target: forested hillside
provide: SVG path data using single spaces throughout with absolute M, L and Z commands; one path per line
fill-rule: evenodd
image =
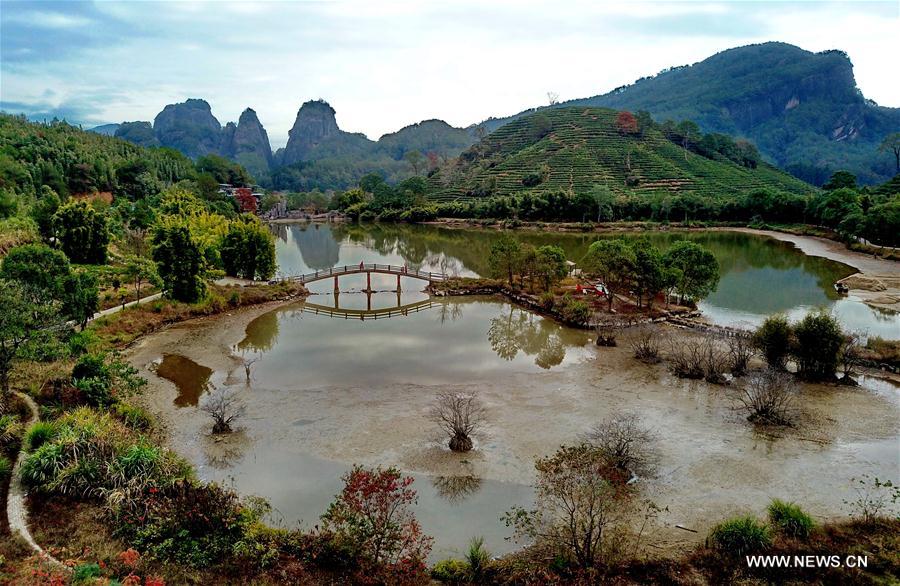
M 811 194 L 813 187 L 761 161 L 755 148 L 747 142 L 736 142 L 723 135 L 703 136 L 692 123 L 664 128 L 647 119 L 640 120 L 629 113 L 597 108 L 572 107 L 561 109 L 551 109 L 516 120 L 500 128 L 461 155 L 455 164 L 446 166 L 429 178 L 429 197 L 437 201 L 462 200 L 530 194 L 537 196 L 558 192 L 586 193 L 599 186 L 615 194 L 637 196 L 675 195 L 714 200 L 721 203 L 754 189 L 767 188 L 798 195 Z
M 765 43 L 726 50 L 694 65 L 674 67 L 603 95 L 568 101 L 549 107 L 594 106 L 649 112 L 656 121 L 693 119 L 704 132 L 718 132 L 749 139 L 756 145 L 767 160 L 807 181 L 821 185 L 837 170 L 845 169 L 855 173 L 864 184 L 882 183 L 898 172 L 892 152 L 878 149 L 887 135 L 900 131 L 900 108 L 881 107 L 865 99 L 856 85 L 852 64 L 846 54 L 840 51 L 813 53 L 785 43 Z M 533 110 L 510 117 L 486 120 L 483 124 L 487 130 L 493 130 Z

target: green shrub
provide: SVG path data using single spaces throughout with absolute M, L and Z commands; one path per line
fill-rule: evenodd
M 754 334 L 753 340 L 756 347 L 761 351 L 770 367 L 777 369 L 783 369 L 791 347 L 792 335 L 792 328 L 786 317 L 782 315 L 775 315 L 767 318 Z
M 807 538 L 814 526 L 814 522 L 810 516 L 797 505 L 793 503 L 788 503 L 775 498 L 768 507 L 768 515 L 770 524 L 777 530 L 787 536 L 803 539 Z
M 470 576 L 469 565 L 464 561 L 459 559 L 452 558 L 442 560 L 436 563 L 431 572 L 431 577 L 445 584 L 456 585 L 467 584 L 470 580 Z
M 4 456 L 0 455 L 0 479 L 4 479 L 8 478 L 12 470 L 12 464 L 8 458 Z
M 106 363 L 106 356 L 102 353 L 95 353 L 81 356 L 73 367 L 71 377 L 74 381 L 85 378 L 98 378 L 108 380 L 110 376 Z
M 75 388 L 80 392 L 87 404 L 98 407 L 107 407 L 116 401 L 111 394 L 110 385 L 108 379 L 97 377 L 86 377 L 84 378 L 73 379 Z
M 101 569 L 98 563 L 86 563 L 77 566 L 74 568 L 72 577 L 74 583 L 79 583 L 86 582 L 95 578 L 99 578 L 101 575 Z
M 68 347 L 70 355 L 74 357 L 78 357 L 88 353 L 92 348 L 96 346 L 99 340 L 97 335 L 93 330 L 87 329 L 80 332 L 74 333 L 68 338 Z
M 40 421 L 33 424 L 27 431 L 25 435 L 25 446 L 31 451 L 35 450 L 55 436 L 57 430 L 54 422 Z
M 55 422 L 55 432 L 44 440 L 22 463 L 22 480 L 26 486 L 38 492 L 87 497 L 101 497 L 115 493 L 118 499 L 125 499 L 148 486 L 165 486 L 191 475 L 189 466 L 170 451 L 154 446 L 108 414 L 83 407 L 67 413 Z
M 150 430 L 153 425 L 153 418 L 142 408 L 125 403 L 119 402 L 114 405 L 113 410 L 114 415 L 128 427 L 135 430 L 146 431 Z
M 589 306 L 585 301 L 570 299 L 566 299 L 558 311 L 563 319 L 570 323 L 583 325 L 587 323 L 591 315 L 591 311 Z
M 764 550 L 771 545 L 771 537 L 769 528 L 752 517 L 748 516 L 730 519 L 714 527 L 710 535 L 713 547 L 726 554 L 738 557 Z
M 845 339 L 841 329 L 840 325 L 834 317 L 823 311 L 819 311 L 806 315 L 794 328 L 795 343 L 792 348 L 792 354 L 797 363 L 799 376 L 809 380 L 829 380 L 834 379 L 838 364 L 840 351 Z
M 18 417 L 12 414 L 8 414 L 0 416 L 0 446 L 4 447 L 17 440 L 21 432 Z
M 491 562 L 491 554 L 484 546 L 484 541 L 482 537 L 477 537 L 471 539 L 466 555 L 466 560 L 468 563 L 472 580 L 479 583 L 484 576 L 487 565 Z

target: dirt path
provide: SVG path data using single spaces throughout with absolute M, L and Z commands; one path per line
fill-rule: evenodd
M 10 533 L 14 535 L 18 534 L 36 553 L 52 564 L 62 567 L 66 566 L 46 552 L 34 539 L 30 532 L 28 525 L 28 513 L 25 498 L 27 494 L 21 482 L 21 467 L 27 455 L 27 451 L 23 446 L 18 455 L 11 476 L 7 500 L 7 515 Z M 30 423 L 38 422 L 39 416 L 38 406 L 27 394 L 17 392 L 16 394 L 28 405 L 31 415 Z

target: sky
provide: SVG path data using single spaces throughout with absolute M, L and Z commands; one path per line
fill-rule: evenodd
M 547 103 L 549 91 L 564 100 L 598 95 L 671 66 L 690 64 L 731 47 L 768 41 L 788 42 L 814 52 L 837 48 L 849 53 L 862 94 L 884 106 L 900 107 L 900 79 L 895 58 L 900 54 L 900 2 L 651 2 L 439 0 L 399 1 L 364 0 L 235 2 L 69 1 L 0 1 L 0 109 L 39 119 L 57 117 L 88 127 L 104 123 L 152 119 L 167 104 L 194 98 L 206 98 L 219 122 L 236 121 L 246 106 L 255 109 L 275 148 L 284 145 L 300 104 L 307 100 L 325 98 L 336 110 L 339 127 L 374 138 L 424 119 L 440 118 L 456 126 L 467 126 L 493 116 L 502 116 Z

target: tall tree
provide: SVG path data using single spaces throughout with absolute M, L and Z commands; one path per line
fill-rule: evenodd
M 609 292 L 608 299 L 608 310 L 612 309 L 614 296 L 618 293 L 624 292 L 631 282 L 634 270 L 635 260 L 635 255 L 633 250 L 624 239 L 617 238 L 599 240 L 591 244 L 582 262 L 583 270 L 587 273 L 600 277 Z
M 269 279 L 274 275 L 276 266 L 274 238 L 267 228 L 254 218 L 243 216 L 231 223 L 222 243 L 221 255 L 226 274 L 247 279 Z
M 497 277 L 506 277 L 510 286 L 514 285 L 513 284 L 514 275 L 520 272 L 521 267 L 522 249 L 520 242 L 511 236 L 505 234 L 491 245 L 489 261 L 492 276 Z
M 85 201 L 75 201 L 61 206 L 53 216 L 53 223 L 55 234 L 68 258 L 74 263 L 97 264 L 104 264 L 106 260 L 109 235 L 106 217 L 92 208 Z
M 8 401 L 10 375 L 16 361 L 27 348 L 58 335 L 65 327 L 65 319 L 59 311 L 58 303 L 48 298 L 45 293 L 36 288 L 13 281 L 0 279 L 0 353 L 0 403 L 0 412 L 4 411 Z
M 192 236 L 191 231 L 185 220 L 171 217 L 160 221 L 154 232 L 152 240 L 153 249 L 152 256 L 157 265 L 157 270 L 163 282 L 165 292 L 171 298 L 185 302 L 197 302 L 206 292 L 205 277 L 206 268 L 203 255 L 197 242 Z
M 638 297 L 638 306 L 642 305 L 645 298 L 651 308 L 653 298 L 665 287 L 666 279 L 661 252 L 646 238 L 641 238 L 632 244 L 635 256 L 633 283 L 633 288 Z
M 419 167 L 423 161 L 423 157 L 420 151 L 416 150 L 409 150 L 404 156 L 405 159 L 413 168 L 415 176 L 419 174 Z
M 665 254 L 663 260 L 666 266 L 676 271 L 677 279 L 676 287 L 681 298 L 682 303 L 686 297 L 696 300 L 706 297 L 717 287 L 719 279 L 719 267 L 718 262 L 713 254 L 701 245 L 687 240 L 677 241 Z

